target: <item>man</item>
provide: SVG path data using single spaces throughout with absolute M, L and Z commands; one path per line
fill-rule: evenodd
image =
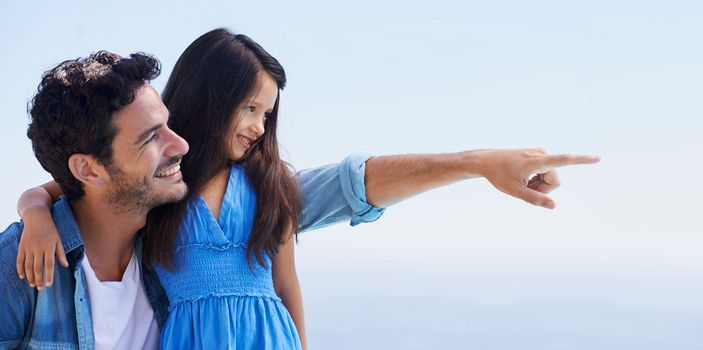
M 188 144 L 168 128 L 168 112 L 149 82 L 159 74 L 158 61 L 147 55 L 135 54 L 126 59 L 107 52 L 100 52 L 87 58 L 64 62 L 45 74 L 30 111 L 32 119 L 28 133 L 38 160 L 60 186 L 65 197 L 53 204 L 51 218 L 58 227 L 68 270 L 46 266 L 54 277 L 52 287 L 39 292 L 18 277 L 13 268 L 23 224 L 14 222 L 0 237 L 0 348 L 92 348 L 97 347 L 154 348 L 158 346 L 159 329 L 167 315 L 167 299 L 154 273 L 141 265 L 141 238 L 138 233 L 150 209 L 161 204 L 182 199 L 187 189 L 179 170 L 180 160 L 188 150 Z M 376 220 L 384 207 L 418 193 L 470 177 L 484 176 L 500 190 L 538 205 L 553 208 L 555 203 L 544 194 L 559 186 L 554 167 L 562 165 L 595 162 L 597 158 L 577 156 L 547 156 L 543 150 L 495 150 L 436 155 L 374 157 L 352 155 L 339 164 L 301 172 L 298 176 L 304 204 L 300 230 L 311 229 L 350 219 L 352 224 Z M 33 271 L 32 280 L 41 278 L 41 272 L 28 265 L 25 271 Z M 532 173 L 541 173 L 530 179 Z

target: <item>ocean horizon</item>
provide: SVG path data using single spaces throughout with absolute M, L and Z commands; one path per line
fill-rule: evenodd
M 299 268 L 305 301 L 307 332 L 311 349 L 481 349 L 486 350 L 533 349 L 538 350 L 574 349 L 703 350 L 703 277 L 694 273 L 666 274 L 588 272 L 580 271 L 573 273 L 483 271 L 424 273 L 414 268 L 393 272 L 382 269 L 361 271 L 321 269 L 303 264 Z

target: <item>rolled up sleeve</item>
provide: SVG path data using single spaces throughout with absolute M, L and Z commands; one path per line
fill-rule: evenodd
M 351 227 L 360 223 L 375 221 L 383 214 L 385 208 L 377 208 L 366 201 L 366 191 L 364 179 L 365 175 L 365 162 L 372 156 L 368 154 L 358 153 L 347 156 L 342 162 L 311 169 L 303 170 L 296 174 L 300 189 L 303 204 L 303 208 L 298 229 L 301 232 L 320 228 L 342 222 L 350 222 Z

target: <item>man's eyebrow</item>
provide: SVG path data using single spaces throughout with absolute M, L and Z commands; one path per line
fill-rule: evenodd
M 135 143 L 135 146 L 141 146 L 150 136 L 150 134 L 163 127 L 163 124 L 160 124 L 153 126 L 140 134 Z

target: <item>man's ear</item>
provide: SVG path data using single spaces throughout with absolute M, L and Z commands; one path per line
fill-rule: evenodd
M 105 183 L 107 173 L 103 165 L 100 164 L 93 156 L 84 154 L 77 153 L 70 156 L 68 160 L 68 167 L 75 178 L 86 186 L 91 187 L 100 186 Z

